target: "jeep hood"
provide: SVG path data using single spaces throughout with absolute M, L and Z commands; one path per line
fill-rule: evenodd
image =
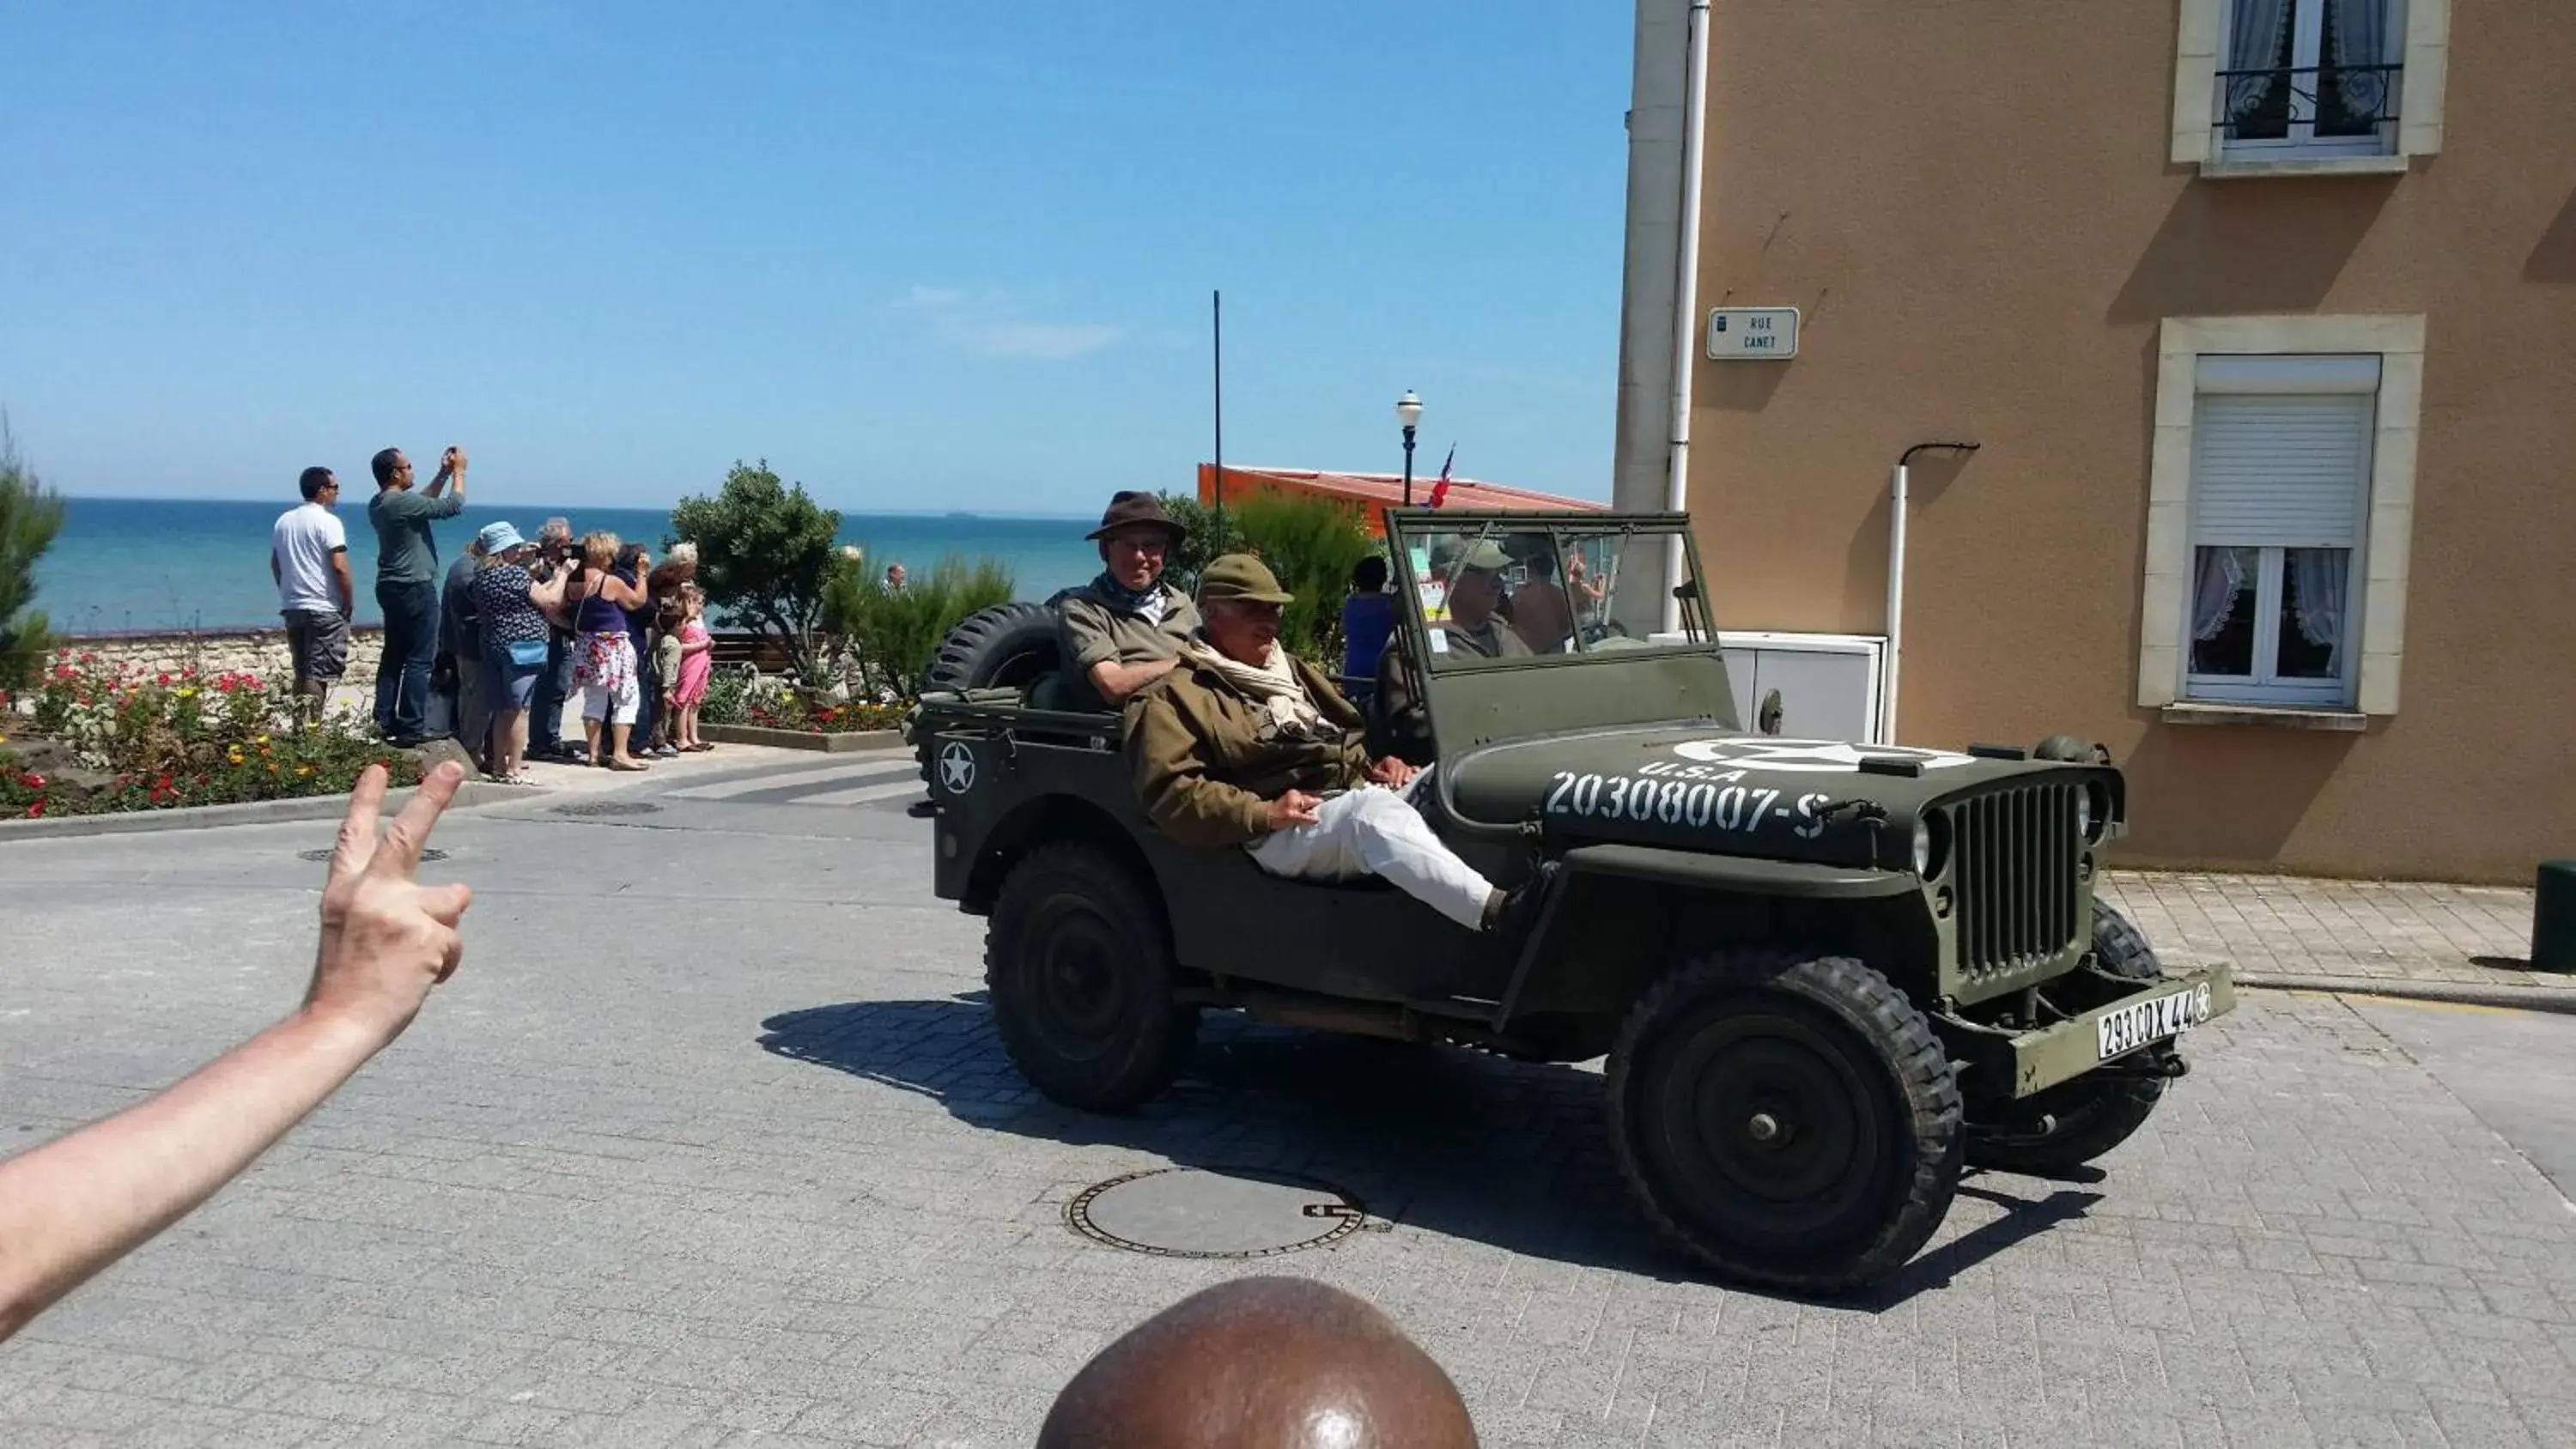
M 1906 869 L 1910 864 L 1913 822 L 1930 802 L 1990 783 L 2095 772 L 2086 766 L 1994 759 L 1941 750 L 1785 738 L 1681 724 L 1504 741 L 1474 750 L 1438 767 L 1450 777 L 1440 788 L 1452 809 L 1465 821 L 1506 827 L 1537 821 L 1551 837 L 1654 845 L 1700 852 Z

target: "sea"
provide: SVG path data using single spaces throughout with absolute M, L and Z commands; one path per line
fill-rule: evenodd
M 277 597 L 268 569 L 270 528 L 285 505 L 267 502 L 67 498 L 64 525 L 37 567 L 35 607 L 45 612 L 55 633 L 73 635 L 269 627 L 278 623 Z M 1097 518 L 990 514 L 842 513 L 839 539 L 863 548 L 874 571 L 899 561 L 916 581 L 944 558 L 993 558 L 1012 570 L 1018 596 L 1033 600 L 1094 576 L 1100 567 L 1096 546 L 1083 538 Z M 601 528 L 661 551 L 671 525 L 668 511 L 468 503 L 459 516 L 432 526 L 442 561 L 454 558 L 484 524 L 505 518 L 529 536 L 549 517 L 569 518 L 577 534 Z M 346 528 L 357 595 L 356 623 L 381 623 L 372 588 L 377 548 L 362 502 L 353 497 L 338 510 Z

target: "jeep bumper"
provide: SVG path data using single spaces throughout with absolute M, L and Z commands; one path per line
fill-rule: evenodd
M 2232 1009 L 2236 1002 L 2231 967 L 2216 965 L 2168 978 L 2148 988 L 2056 1024 L 2009 1037 L 1992 1059 L 2000 1066 L 2008 1063 L 2011 1095 L 2020 1098 L 2121 1062 L 2158 1043 L 2171 1043 L 2199 1025 Z

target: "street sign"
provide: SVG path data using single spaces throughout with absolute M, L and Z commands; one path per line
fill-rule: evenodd
M 1797 353 L 1800 313 L 1796 307 L 1759 308 L 1714 309 L 1709 316 L 1706 346 L 1707 357 L 1712 360 L 1787 360 Z

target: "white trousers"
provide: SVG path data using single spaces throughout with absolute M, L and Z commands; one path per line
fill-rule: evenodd
M 1376 874 L 1469 930 L 1481 929 L 1488 901 L 1495 889 L 1482 875 L 1451 851 L 1404 796 L 1382 786 L 1366 785 L 1325 800 L 1316 808 L 1317 821 L 1272 833 L 1247 849 L 1262 869 L 1283 877 L 1329 880 Z

